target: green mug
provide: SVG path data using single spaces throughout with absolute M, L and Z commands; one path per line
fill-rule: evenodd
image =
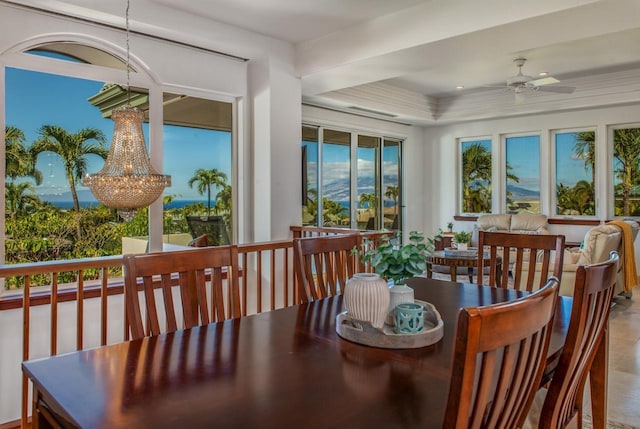
M 421 332 L 424 328 L 424 307 L 422 304 L 412 303 L 401 303 L 396 306 L 395 317 L 395 333 L 400 334 L 415 334 Z

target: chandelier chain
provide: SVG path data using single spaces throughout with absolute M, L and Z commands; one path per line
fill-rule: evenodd
M 130 95 L 130 31 L 129 16 L 130 0 L 127 0 L 125 15 L 126 39 L 126 68 L 127 90 L 127 105 L 131 106 Z

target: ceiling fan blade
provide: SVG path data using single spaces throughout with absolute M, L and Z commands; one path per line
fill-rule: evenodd
M 543 78 L 532 80 L 528 82 L 527 81 L 527 85 L 537 86 L 541 86 L 546 85 L 558 83 L 560 82 L 559 80 L 551 76 L 548 76 Z
M 548 92 L 559 93 L 569 94 L 574 92 L 576 88 L 575 87 L 561 86 L 545 86 L 543 87 L 535 87 L 534 89 L 538 91 Z
M 499 89 L 511 88 L 511 87 L 507 85 L 493 84 L 484 84 L 486 85 L 482 85 L 482 87 L 491 88 L 501 88 Z

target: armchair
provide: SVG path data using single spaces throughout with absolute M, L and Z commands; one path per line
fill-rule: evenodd
M 620 263 L 618 269 L 617 279 L 614 291 L 614 295 L 623 294 L 629 299 L 631 296 L 631 291 L 625 291 L 624 243 L 623 235 L 620 227 L 609 224 L 604 224 L 591 228 L 586 234 L 581 248 L 564 249 L 564 258 L 563 269 L 559 295 L 573 296 L 576 273 L 578 266 L 603 262 L 609 259 L 611 250 L 619 253 L 620 257 Z M 632 240 L 636 239 L 640 226 L 634 221 L 625 221 L 632 226 Z M 540 271 L 540 264 L 538 263 L 536 267 L 536 276 L 538 276 Z

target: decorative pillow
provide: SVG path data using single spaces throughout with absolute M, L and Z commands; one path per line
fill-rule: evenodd
M 577 264 L 578 261 L 581 255 L 581 249 L 579 248 L 568 248 L 570 249 L 565 249 L 564 260 L 564 264 L 569 264 L 573 265 Z
M 516 230 L 514 231 L 510 231 L 513 233 L 529 235 L 540 235 L 540 232 L 537 230 Z

